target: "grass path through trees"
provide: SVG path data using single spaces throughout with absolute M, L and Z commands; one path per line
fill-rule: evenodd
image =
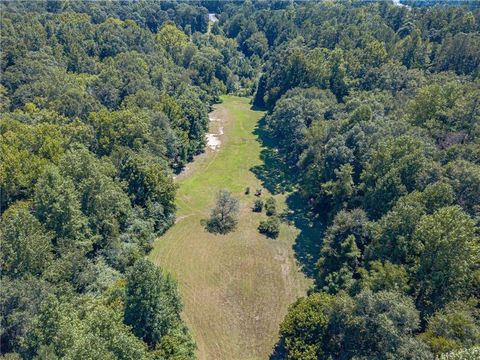
M 299 270 L 294 259 L 292 245 L 299 232 L 295 227 L 282 223 L 279 238 L 272 240 L 257 232 L 258 224 L 266 215 L 252 212 L 255 190 L 262 185 L 251 169 L 262 165 L 261 155 L 262 147 L 259 141 L 257 127 L 263 112 L 252 110 L 247 98 L 224 96 L 223 103 L 216 106 L 214 116 L 218 121 L 211 122 L 210 133 L 217 133 L 218 127 L 223 127 L 222 144 L 219 150 L 207 149 L 206 153 L 199 156 L 177 180 L 180 185 L 177 196 L 177 222 L 166 234 L 157 240 L 150 257 L 156 264 L 173 273 L 177 279 L 185 308 L 183 315 L 197 343 L 199 359 L 264 359 L 268 357 L 278 337 L 278 327 L 291 303 L 305 292 L 309 282 Z M 232 192 L 240 201 L 240 217 L 236 231 L 227 235 L 214 235 L 204 230 L 200 220 L 208 218 L 218 190 L 224 188 Z M 285 209 L 285 196 L 276 195 L 279 211 Z M 262 196 L 264 200 L 270 195 L 265 188 Z M 243 194 L 246 187 L 251 188 L 250 195 Z

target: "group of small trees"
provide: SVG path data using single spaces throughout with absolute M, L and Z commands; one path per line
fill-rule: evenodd
M 239 209 L 239 200 L 234 197 L 228 190 L 220 190 L 217 195 L 215 207 L 212 209 L 210 217 L 206 222 L 206 228 L 208 232 L 219 234 L 226 234 L 235 230 L 238 222 Z M 258 228 L 259 232 L 273 238 L 278 237 L 280 226 L 280 220 L 277 214 L 276 200 L 272 197 L 269 197 L 265 202 L 259 197 L 254 201 L 253 211 L 259 213 L 265 208 L 268 219 L 261 221 Z
M 256 212 L 262 212 L 264 206 L 265 208 L 268 219 L 261 221 L 258 228 L 259 232 L 269 237 L 273 238 L 277 238 L 279 234 L 280 228 L 280 220 L 278 216 L 277 217 L 276 201 L 273 197 L 269 197 L 264 203 L 262 199 L 259 198 L 255 200 L 253 211 Z

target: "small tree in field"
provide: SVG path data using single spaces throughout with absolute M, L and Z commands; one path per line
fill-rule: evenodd
M 212 210 L 211 215 L 207 223 L 207 228 L 208 232 L 224 234 L 234 230 L 238 221 L 239 203 L 238 199 L 234 198 L 230 192 L 226 190 L 220 190 L 217 196 L 217 200 L 215 208 Z
M 264 204 L 263 200 L 258 198 L 259 199 L 256 199 L 254 203 L 253 210 L 255 212 L 262 212 Z
M 277 211 L 276 206 L 276 200 L 272 197 L 271 197 L 267 199 L 265 203 L 265 207 L 267 216 L 271 216 L 276 215 Z
M 260 233 L 264 234 L 269 237 L 273 238 L 277 238 L 279 234 L 280 228 L 280 221 L 278 217 L 277 216 L 273 216 L 265 220 L 260 222 L 258 229 Z

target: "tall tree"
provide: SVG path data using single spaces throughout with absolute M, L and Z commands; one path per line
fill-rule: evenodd
M 79 243 L 88 239 L 89 231 L 87 225 L 87 219 L 81 211 L 79 198 L 71 179 L 63 177 L 60 173 L 57 167 L 49 166 L 45 171 L 38 181 L 35 188 L 34 203 L 35 214 L 39 220 L 43 223 L 46 229 L 54 232 L 56 241 L 63 240 L 68 241 L 62 245 L 68 245 L 69 242 L 75 242 Z
M 150 262 L 146 260 L 138 260 L 130 270 L 127 275 L 127 285 L 126 290 L 124 319 L 126 324 L 131 325 L 133 331 L 138 337 L 142 339 L 152 348 L 161 342 L 162 338 L 166 335 L 174 328 L 180 325 L 180 313 L 182 306 L 179 296 L 177 292 L 176 284 L 170 275 L 166 275 L 158 268 Z
M 426 215 L 422 218 L 415 230 L 414 237 L 422 246 L 416 273 L 417 303 L 423 311 L 430 313 L 451 301 L 459 300 L 470 295 L 474 289 L 474 271 L 478 271 L 478 265 L 480 257 L 480 240 L 476 234 L 478 230 L 475 221 L 462 211 L 460 207 L 443 207 L 431 215 Z
M 52 233 L 47 232 L 39 221 L 31 214 L 28 203 L 23 203 L 17 202 L 4 213 L 0 222 L 0 242 L 2 245 L 2 253 L 0 259 L 0 267 L 2 275 L 7 275 L 11 277 L 21 277 L 27 274 L 40 275 L 50 263 L 53 259 Z

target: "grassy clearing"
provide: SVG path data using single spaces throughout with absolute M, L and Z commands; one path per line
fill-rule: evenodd
M 218 127 L 223 127 L 222 145 L 219 151 L 209 150 L 197 158 L 177 180 L 180 186 L 177 196 L 177 223 L 163 236 L 157 240 L 150 257 L 155 263 L 174 274 L 178 281 L 185 306 L 183 315 L 189 326 L 197 343 L 199 359 L 267 359 L 277 339 L 278 327 L 286 312 L 289 304 L 304 293 L 309 284 L 296 265 L 292 249 L 292 245 L 299 231 L 292 226 L 283 223 L 279 238 L 273 241 L 258 233 L 257 228 L 260 221 L 265 215 L 252 212 L 255 189 L 261 187 L 261 182 L 250 169 L 262 165 L 260 154 L 262 149 L 255 131 L 263 112 L 250 110 L 249 99 L 229 96 L 224 96 L 223 103 L 216 106 L 214 116 L 222 121 L 211 122 L 211 132 L 217 133 Z M 206 232 L 200 222 L 208 216 L 214 204 L 216 191 L 223 188 L 230 190 L 240 199 L 241 207 L 240 218 L 237 230 L 229 235 L 213 235 Z M 285 204 L 285 197 L 277 194 L 276 198 L 281 211 Z M 248 185 L 251 190 L 250 195 L 245 195 L 244 190 Z M 264 188 L 262 198 L 268 197 L 268 191 Z

